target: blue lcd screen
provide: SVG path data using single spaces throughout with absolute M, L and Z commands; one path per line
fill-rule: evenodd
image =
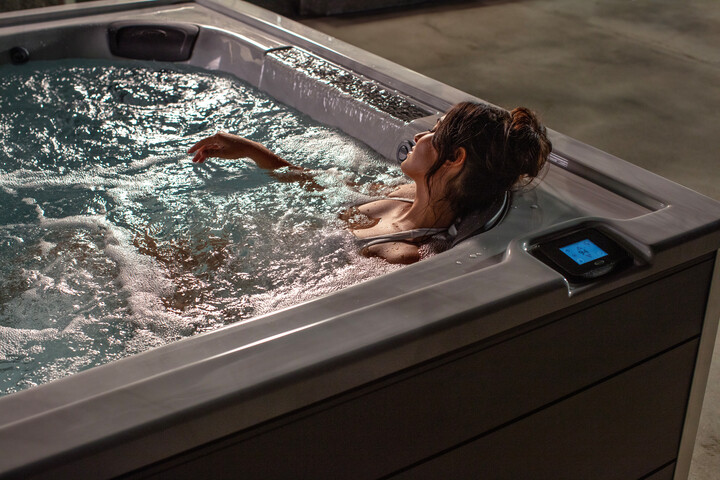
M 588 238 L 580 241 L 560 248 L 561 251 L 579 265 L 582 265 L 600 258 L 607 256 L 608 254 L 591 241 Z

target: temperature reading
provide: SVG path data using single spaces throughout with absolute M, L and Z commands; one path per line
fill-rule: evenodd
M 583 228 L 583 229 L 562 233 L 531 246 L 529 252 L 542 261 L 562 274 L 568 282 L 577 284 L 600 281 L 602 277 L 632 265 L 633 257 L 623 247 L 610 237 L 593 228 Z
M 594 243 L 588 239 L 585 239 L 580 241 L 560 248 L 561 251 L 579 265 L 585 264 L 606 256 L 609 255 Z

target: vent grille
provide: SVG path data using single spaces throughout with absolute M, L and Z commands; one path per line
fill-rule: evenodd
M 374 81 L 364 79 L 358 75 L 330 62 L 294 47 L 287 47 L 270 51 L 268 55 L 288 66 L 312 78 L 334 87 L 346 94 L 404 122 L 410 122 L 416 119 L 432 115 L 432 113 L 412 103 L 405 98 L 386 89 Z

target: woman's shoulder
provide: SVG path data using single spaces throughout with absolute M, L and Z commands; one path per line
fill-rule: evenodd
M 384 218 L 388 216 L 396 216 L 407 209 L 414 202 L 411 198 L 388 196 L 387 197 L 378 199 L 356 206 L 358 212 L 372 218 Z
M 414 199 L 416 195 L 416 187 L 415 183 L 409 183 L 400 186 L 388 194 L 388 198 L 393 198 Z

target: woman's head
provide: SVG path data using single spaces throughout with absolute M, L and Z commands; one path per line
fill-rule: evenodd
M 524 180 L 529 181 L 540 173 L 552 148 L 545 129 L 539 122 L 534 113 L 523 107 L 508 111 L 490 105 L 465 102 L 452 107 L 435 128 L 431 142 L 437 153 L 437 158 L 424 175 L 429 188 L 433 177 L 448 162 L 462 161 L 455 175 L 446 180 L 443 196 L 455 213 L 461 215 L 492 201 Z

